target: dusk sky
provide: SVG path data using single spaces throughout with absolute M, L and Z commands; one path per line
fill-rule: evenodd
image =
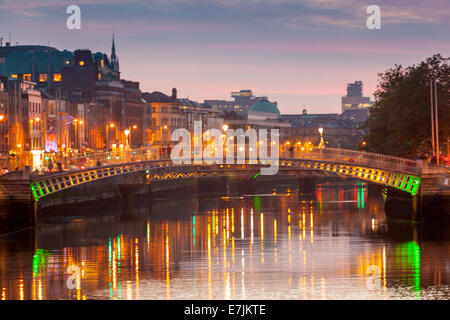
M 340 97 L 345 94 L 346 83 L 363 80 L 365 95 L 371 96 L 376 88 L 379 73 L 397 64 L 410 65 L 438 53 L 448 57 L 450 53 L 450 0 L 395 0 L 389 1 L 315 0 L 175 0 L 119 1 L 115 0 L 79 1 L 44 0 L 40 1 L 0 0 L 0 37 L 7 39 L 10 31 L 13 44 L 41 44 L 71 50 L 85 48 L 110 54 L 112 33 L 116 34 L 116 47 L 123 79 L 140 81 L 142 91 L 160 91 L 170 94 L 171 88 L 177 87 L 179 97 L 186 97 L 201 102 L 205 99 L 231 99 L 230 92 L 250 88 L 256 95 L 267 95 L 271 101 L 278 101 L 281 113 L 299 113 L 305 105 L 310 113 L 340 112 Z M 381 30 L 369 30 L 366 26 L 366 7 L 372 3 L 381 7 Z M 66 29 L 66 7 L 75 3 L 81 7 L 81 30 Z

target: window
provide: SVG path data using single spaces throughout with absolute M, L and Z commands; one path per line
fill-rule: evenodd
M 102 58 L 101 63 L 101 68 L 104 68 L 104 61 Z
M 152 112 L 155 113 L 156 113 L 156 107 L 152 107 Z
M 31 81 L 31 74 L 23 74 L 23 81 Z
M 18 75 L 16 74 L 11 74 L 10 77 L 16 79 L 18 78 Z
M 61 74 L 59 73 L 54 73 L 53 76 L 53 81 L 58 82 L 62 81 L 61 80 Z
M 101 73 L 98 73 L 98 80 L 101 80 Z M 102 59 L 102 61 L 103 61 L 103 60 Z
M 56 104 L 52 103 L 50 105 L 50 114 L 54 114 L 55 112 L 55 105 Z
M 46 82 L 47 80 L 47 73 L 42 73 L 40 74 L 39 75 L 39 81 L 42 82 Z
M 165 113 L 167 112 L 167 107 L 162 107 L 162 112 Z
M 156 126 L 156 119 L 154 118 L 152 118 L 152 125 L 155 126 Z

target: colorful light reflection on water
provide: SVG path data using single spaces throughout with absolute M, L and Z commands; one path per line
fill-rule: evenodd
M 204 196 L 174 200 L 155 200 L 152 206 L 137 207 L 131 215 L 124 215 L 119 212 L 109 212 L 89 218 L 74 217 L 65 221 L 39 224 L 35 234 L 29 235 L 27 231 L 0 238 L 0 279 L 1 299 L 298 299 L 448 299 L 450 294 L 450 241 L 426 241 L 419 238 L 415 225 L 402 225 L 396 231 L 386 224 L 382 196 L 369 197 L 366 184 L 320 184 L 312 194 L 304 193 L 295 186 L 278 186 L 267 192 L 247 195 L 218 197 Z M 399 241 L 398 234 L 404 231 L 405 235 Z

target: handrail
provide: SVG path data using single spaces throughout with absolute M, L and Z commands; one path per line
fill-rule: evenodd
M 300 151 L 296 150 L 291 152 L 287 151 L 280 153 L 280 160 L 284 159 L 313 160 L 343 163 L 368 167 L 376 169 L 382 169 L 414 174 L 419 174 L 421 170 L 420 162 L 407 159 L 379 154 L 353 150 L 334 148 L 321 148 L 315 147 L 308 151 Z M 133 158 L 133 162 L 127 161 L 123 162 L 108 161 L 111 163 L 95 168 L 96 169 L 105 168 L 114 168 L 120 166 L 133 165 L 137 165 L 144 162 L 146 164 L 155 163 L 165 163 L 171 162 L 170 158 L 154 159 L 148 159 L 155 156 L 150 153 L 150 148 L 142 148 L 138 150 L 134 150 Z M 34 177 L 33 182 L 51 177 L 53 178 L 69 174 L 86 172 L 94 169 L 93 167 L 79 170 L 66 171 L 50 174 L 39 175 Z M 102 152 L 97 155 L 96 159 L 106 159 L 109 152 Z M 267 161 L 275 161 L 269 158 L 261 162 L 261 164 L 267 164 Z M 226 164 L 225 157 L 223 163 Z

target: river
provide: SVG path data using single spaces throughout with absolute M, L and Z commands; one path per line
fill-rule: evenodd
M 93 212 L 87 216 L 61 210 L 64 216 L 40 222 L 35 228 L 4 231 L 0 237 L 0 299 L 185 299 L 450 299 L 450 243 L 448 234 L 431 235 L 419 225 L 403 221 L 388 224 L 381 193 L 370 192 L 365 183 L 337 181 L 317 183 L 312 192 L 306 192 L 296 185 L 280 184 L 248 194 L 232 195 L 205 195 L 187 194 L 177 197 L 156 196 L 152 201 L 125 212 L 120 208 Z

